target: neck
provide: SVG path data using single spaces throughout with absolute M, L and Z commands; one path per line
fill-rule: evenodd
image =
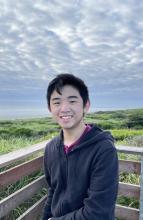
M 82 134 L 84 131 L 86 127 L 85 123 L 84 122 L 80 124 L 81 125 L 75 128 L 69 129 L 63 129 L 64 143 L 66 145 L 70 145 L 76 141 Z

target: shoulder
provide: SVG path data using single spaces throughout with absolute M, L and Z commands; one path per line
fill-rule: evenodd
M 108 167 L 110 163 L 111 165 L 113 161 L 116 165 L 117 164 L 118 158 L 117 150 L 113 141 L 109 139 L 104 139 L 106 140 L 101 141 L 99 146 L 99 150 L 97 155 L 98 161 L 101 160 L 102 162 L 102 164 L 106 164 Z
M 101 132 L 96 136 L 95 143 L 96 143 L 94 148 L 96 155 L 101 156 L 103 156 L 101 157 L 108 155 L 106 154 L 114 155 L 112 154 L 117 154 L 117 150 L 114 143 L 114 139 L 111 134 L 111 133 L 107 131 L 103 131 Z
M 57 147 L 60 143 L 60 136 L 57 136 L 53 138 L 46 144 L 45 151 L 45 153 L 50 152 L 51 150 L 51 152 L 55 150 L 56 150 Z
M 99 152 L 103 154 L 104 153 L 108 152 L 112 152 L 116 153 L 117 149 L 116 148 L 113 140 L 108 139 L 104 139 L 100 141 L 99 146 Z
M 95 150 L 104 151 L 108 150 L 115 149 L 114 141 L 114 137 L 112 135 L 110 131 L 106 131 L 96 128 L 98 127 L 93 127 L 93 128 L 90 133 L 89 136 L 90 134 L 89 139 L 89 143 L 93 143 L 95 146 Z
M 111 171 L 113 168 L 117 170 L 118 168 L 118 157 L 117 150 L 114 144 L 111 140 L 107 139 L 102 141 L 98 144 L 98 150 L 95 152 L 92 163 L 92 169 L 94 166 L 95 170 L 97 168 L 101 168 L 101 167 L 105 170 L 107 169 L 105 168 L 110 169 L 111 167 Z

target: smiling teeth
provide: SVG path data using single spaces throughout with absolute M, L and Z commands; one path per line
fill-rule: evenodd
M 66 119 L 68 119 L 72 117 L 70 116 L 61 116 L 61 118 Z

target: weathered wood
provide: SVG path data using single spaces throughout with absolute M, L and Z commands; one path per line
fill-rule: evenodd
M 133 147 L 121 145 L 117 145 L 119 146 L 116 146 L 118 152 L 129 154 L 142 155 L 143 155 L 143 148 L 141 147 Z
M 32 154 L 37 153 L 43 150 L 44 150 L 45 146 L 50 140 L 46 140 L 48 141 L 44 141 L 40 143 L 32 145 L 33 146 L 23 148 L 19 150 L 5 154 L 0 156 L 0 168 L 8 165 L 14 162 L 19 160 L 24 159 L 29 156 L 34 155 Z
M 134 208 L 127 207 L 119 205 L 116 205 L 115 213 L 115 217 L 116 217 L 126 220 L 139 220 L 139 210 Z
M 119 172 L 120 172 L 132 173 L 140 175 L 141 171 L 141 163 L 137 161 L 123 160 L 119 160 Z
M 0 168 L 8 165 L 12 163 L 13 162 L 20 160 L 32 155 L 32 154 L 37 153 L 42 150 L 44 150 L 45 146 L 50 140 L 47 140 L 40 143 L 32 145 L 33 146 L 26 147 L 22 149 L 6 154 L 0 156 Z M 139 147 L 133 147 L 118 145 L 117 148 L 118 152 L 127 153 L 132 154 L 143 155 L 143 148 Z
M 18 218 L 15 220 L 29 220 L 36 219 L 42 212 L 47 196 L 48 195 L 44 196 L 37 202 L 25 212 Z
M 129 184 L 121 182 L 119 184 L 118 195 L 120 196 L 133 197 L 137 199 L 141 198 L 140 197 L 140 186 L 138 185 Z
M 0 218 L 7 215 L 11 211 L 23 202 L 30 198 L 42 188 L 46 186 L 45 178 L 42 176 L 36 180 L 14 193 L 9 196 L 1 201 L 0 202 Z M 39 157 L 39 159 L 35 159 L 22 164 L 1 173 L 0 176 L 0 185 L 5 186 L 10 183 L 13 183 L 18 180 L 25 175 L 28 175 L 36 170 L 41 168 L 42 164 L 42 157 Z M 34 154 L 44 150 L 45 146 L 50 140 L 49 140 L 31 146 L 31 147 L 21 149 L 15 152 L 12 152 L 8 154 L 0 156 L 0 167 L 3 167 L 12 163 L 19 160 L 24 159 Z M 140 186 L 135 185 L 131 184 L 121 183 L 119 185 L 119 195 L 123 195 L 128 197 L 132 197 L 139 198 L 139 194 L 140 196 L 141 210 L 143 209 L 143 191 L 140 192 Z M 120 172 L 134 173 L 139 175 L 142 174 L 141 182 L 142 186 L 143 178 L 143 169 L 143 165 L 141 166 L 140 162 L 132 161 L 127 161 L 119 160 L 119 168 Z M 116 209 L 116 216 L 125 220 L 139 220 L 139 210 L 134 208 L 126 207 L 117 204 Z M 21 220 L 25 219 L 28 220 L 35 219 L 43 208 L 44 201 L 45 197 L 35 204 L 22 215 L 17 220 Z M 143 155 L 143 148 L 136 147 L 122 146 L 117 146 L 118 152 L 126 153 L 130 154 Z M 143 215 L 141 211 L 140 220 L 143 220 Z
M 0 218 L 4 217 L 5 216 L 12 210 L 18 206 L 20 204 L 26 200 L 29 199 L 41 189 L 44 187 L 46 187 L 46 182 L 44 176 L 41 176 L 41 177 L 32 182 L 19 190 L 2 200 L 0 202 Z
M 140 213 L 139 220 L 143 220 L 143 156 L 141 156 L 141 174 L 140 187 L 141 187 L 140 194 Z
M 24 163 L 17 166 L 15 166 L 15 167 L 1 173 L 0 174 L 0 187 L 3 187 L 8 185 L 9 184 L 15 183 L 15 182 L 19 180 L 23 177 L 33 173 L 34 172 L 40 170 L 42 167 L 43 160 L 43 156 L 39 157 Z

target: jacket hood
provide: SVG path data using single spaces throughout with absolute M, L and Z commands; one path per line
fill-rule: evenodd
M 102 129 L 95 125 L 91 124 L 89 125 L 92 127 L 90 131 L 82 138 L 80 143 L 74 150 L 81 148 L 87 146 L 85 147 L 91 146 L 89 145 L 93 143 L 96 144 L 101 141 L 108 140 L 112 141 L 113 142 L 114 142 L 114 138 L 113 137 L 109 131 L 103 131 Z M 61 131 L 59 136 L 58 137 L 59 140 L 62 144 L 63 142 L 63 131 Z M 58 143 L 57 147 L 61 146 Z
M 110 140 L 112 143 L 114 140 L 110 132 L 108 131 L 104 131 L 96 125 L 90 124 L 91 128 L 92 127 L 90 131 L 86 134 L 85 135 L 81 140 L 79 145 L 72 149 L 69 153 L 69 154 L 74 151 L 74 152 L 80 149 L 86 147 L 84 148 L 90 147 L 93 143 L 96 147 L 100 141 Z M 64 153 L 63 149 L 62 149 L 64 145 L 63 142 L 63 131 L 61 131 L 59 136 L 56 137 L 56 143 L 55 147 L 57 147 L 59 152 L 59 166 L 61 171 L 60 172 L 62 177 L 63 187 L 66 188 L 66 185 L 62 169 L 61 159 L 65 153 Z

